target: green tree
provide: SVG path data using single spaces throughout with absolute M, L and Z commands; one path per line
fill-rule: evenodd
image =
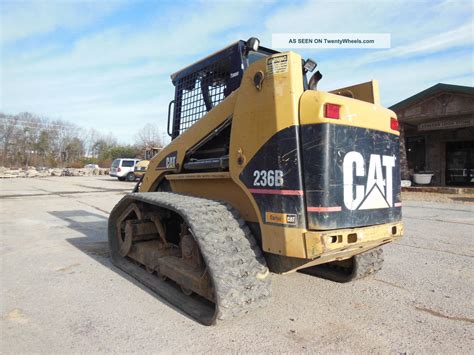
M 50 136 L 47 130 L 42 130 L 40 133 L 38 140 L 35 147 L 39 155 L 43 158 L 47 156 L 50 151 Z
M 94 156 L 98 157 L 99 160 L 103 160 L 110 159 L 110 149 L 113 147 L 110 147 L 104 139 L 99 139 L 94 143 L 92 148 L 93 154 Z
M 141 150 L 134 146 L 129 145 L 127 146 L 118 146 L 114 147 L 109 150 L 110 158 L 111 159 L 113 160 L 119 158 L 133 158 L 140 157 L 141 155 Z
M 84 152 L 84 148 L 83 143 L 79 138 L 75 137 L 70 140 L 67 144 L 65 148 L 66 158 L 65 160 L 68 162 L 74 162 L 80 160 L 83 156 Z

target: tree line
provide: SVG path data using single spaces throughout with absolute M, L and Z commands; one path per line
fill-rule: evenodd
M 73 123 L 64 120 L 41 117 L 31 113 L 25 112 L 15 115 L 0 114 L 0 137 L 1 141 L 0 160 L 0 165 L 7 167 L 25 167 L 30 166 L 43 167 L 72 167 L 78 168 L 91 163 L 97 164 L 102 167 L 110 167 L 112 160 L 119 157 L 128 158 L 143 158 L 145 149 L 152 147 L 161 147 L 163 143 L 160 131 L 156 124 L 147 124 L 138 130 L 135 135 L 133 144 L 121 144 L 112 133 L 105 134 L 93 129 L 85 129 Z

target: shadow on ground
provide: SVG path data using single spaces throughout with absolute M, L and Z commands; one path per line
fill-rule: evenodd
M 192 319 L 188 315 L 172 305 L 137 280 L 113 265 L 110 256 L 107 236 L 108 218 L 102 215 L 83 210 L 70 210 L 68 211 L 48 211 L 51 215 L 67 222 L 68 222 L 68 227 L 83 234 L 85 237 L 70 238 L 66 239 L 67 242 L 98 262 L 154 297 L 161 302 L 186 317 Z
M 463 197 L 450 197 L 451 200 L 455 201 L 470 202 L 474 202 L 474 197 L 470 197 L 467 196 Z
M 108 220 L 106 216 L 82 210 L 70 210 L 68 211 L 54 211 L 48 212 L 52 215 L 67 222 L 68 222 L 68 227 L 83 234 L 85 237 L 71 238 L 65 239 L 72 245 L 102 264 L 112 269 L 113 267 L 109 258 L 109 253 L 107 237 L 107 226 Z

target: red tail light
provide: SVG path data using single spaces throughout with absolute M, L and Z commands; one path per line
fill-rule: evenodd
M 340 107 L 339 105 L 330 103 L 326 103 L 325 106 L 325 117 L 328 118 L 336 119 L 340 119 Z
M 119 172 L 121 172 L 121 168 L 119 166 L 117 170 Z
M 399 124 L 397 119 L 392 117 L 390 123 L 390 127 L 392 130 L 399 131 Z

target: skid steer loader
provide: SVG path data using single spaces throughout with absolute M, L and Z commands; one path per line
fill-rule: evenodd
M 140 281 L 170 303 L 203 324 L 209 325 L 244 314 L 266 303 L 270 295 L 270 273 L 287 273 L 297 271 L 339 282 L 346 282 L 374 273 L 382 267 L 383 256 L 380 246 L 402 237 L 398 122 L 394 112 L 380 106 L 378 84 L 374 81 L 328 92 L 318 91 L 317 84 L 322 75 L 317 71 L 307 80 L 317 63 L 292 52 L 279 52 L 260 46 L 256 37 L 245 41 L 239 41 L 171 75 L 176 94 L 169 107 L 167 130 L 173 140 L 151 160 L 148 169 L 132 193 L 126 195 L 111 211 L 108 229 L 109 244 L 114 264 Z

